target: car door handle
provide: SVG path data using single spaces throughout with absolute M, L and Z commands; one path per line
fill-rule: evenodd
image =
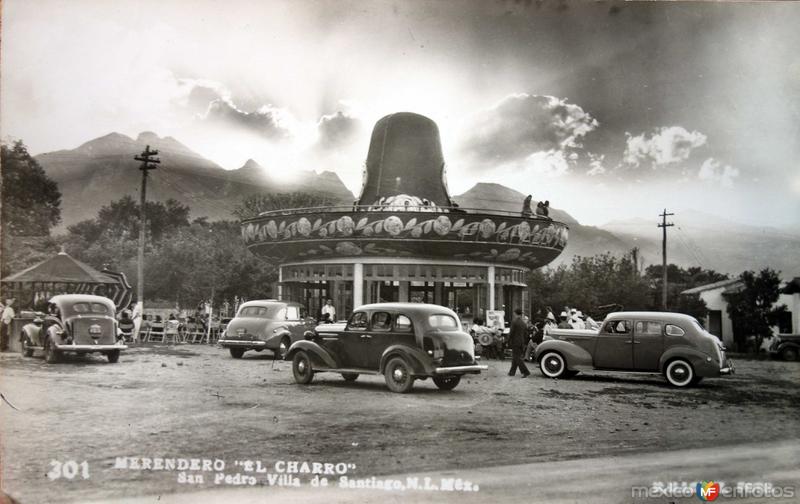
M 632 343 L 635 344 L 639 344 L 642 342 L 638 340 L 633 340 Z
M 632 343 L 635 341 L 631 340 L 628 340 L 624 341 L 624 343 Z
M 371 339 L 372 337 L 371 335 L 365 334 L 360 336 L 362 340 L 363 339 Z

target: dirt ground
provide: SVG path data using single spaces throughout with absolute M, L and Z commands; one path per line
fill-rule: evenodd
M 318 374 L 310 386 L 295 385 L 289 362 L 273 361 L 270 355 L 248 352 L 243 360 L 233 360 L 224 349 L 204 345 L 150 346 L 130 348 L 115 365 L 98 356 L 72 357 L 64 363 L 49 366 L 39 357 L 25 359 L 18 354 L 0 354 L 0 390 L 7 401 L 0 404 L 0 434 L 3 492 L 23 502 L 80 501 L 214 489 L 213 472 L 206 472 L 203 484 L 178 483 L 178 471 L 147 471 L 114 469 L 116 457 L 172 457 L 218 459 L 226 461 L 226 473 L 242 472 L 234 461 L 258 460 L 271 469 L 276 461 L 343 462 L 350 476 L 356 478 L 447 469 L 463 469 L 631 453 L 796 439 L 800 430 L 800 364 L 768 360 L 737 360 L 735 376 L 705 381 L 696 388 L 681 391 L 668 387 L 659 375 L 584 373 L 570 380 L 545 380 L 536 368 L 529 379 L 507 376 L 509 361 L 488 360 L 489 372 L 466 378 L 453 392 L 441 392 L 429 381 L 418 381 L 411 395 L 390 394 L 380 376 L 361 376 L 356 383 L 347 383 L 337 374 Z M 88 478 L 47 477 L 54 467 L 51 461 L 86 463 Z

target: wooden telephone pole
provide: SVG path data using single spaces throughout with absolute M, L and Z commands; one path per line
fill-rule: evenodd
M 667 227 L 675 226 L 673 225 L 675 224 L 666 222 L 666 217 L 675 215 L 672 213 L 667 213 L 665 208 L 663 212 L 660 216 L 662 218 L 662 222 L 657 226 L 663 229 L 662 248 L 662 262 L 663 268 L 662 289 L 663 287 L 662 296 L 662 307 L 665 312 L 667 309 L 668 278 L 667 275 L 667 251 L 666 247 L 667 239 Z
M 156 169 L 156 165 L 160 163 L 159 159 L 154 157 L 158 155 L 158 150 L 151 150 L 147 144 L 145 151 L 133 159 L 143 162 L 139 168 L 142 174 L 140 197 L 140 222 L 138 252 L 137 283 L 137 305 L 139 305 L 140 313 L 143 309 L 144 289 L 144 251 L 146 236 L 146 217 L 145 213 L 146 195 L 146 188 L 148 171 Z

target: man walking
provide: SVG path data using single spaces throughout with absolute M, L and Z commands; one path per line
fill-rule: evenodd
M 522 314 L 522 310 L 518 308 L 514 310 L 514 317 L 510 327 L 509 344 L 512 350 L 512 360 L 511 367 L 509 371 L 509 376 L 515 376 L 518 366 L 523 378 L 528 377 L 530 373 L 522 359 L 523 355 L 527 330 L 527 325 L 524 320 Z

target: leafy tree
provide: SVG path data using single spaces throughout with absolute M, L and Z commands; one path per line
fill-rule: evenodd
M 743 285 L 736 291 L 724 295 L 728 303 L 727 311 L 732 321 L 735 341 L 739 350 L 744 350 L 748 345 L 748 338 L 752 336 L 756 339 L 753 343 L 756 349 L 760 347 L 763 338 L 771 336 L 771 326 L 777 323 L 778 319 L 786 310 L 786 305 L 774 306 L 780 295 L 780 281 L 779 273 L 769 268 L 765 268 L 756 274 L 752 271 L 746 271 L 740 274 L 739 278 Z
M 684 313 L 691 315 L 699 319 L 706 315 L 707 309 L 705 302 L 697 296 L 680 294 L 685 290 L 719 281 L 728 279 L 728 275 L 698 267 L 691 267 L 684 269 L 674 264 L 668 264 L 667 269 L 668 279 L 667 306 L 669 311 Z M 656 310 L 661 310 L 663 291 L 662 287 L 663 277 L 663 267 L 659 265 L 650 265 L 645 270 L 644 279 L 648 283 L 651 293 L 650 308 Z
M 11 148 L 5 145 L 0 146 L 0 164 L 2 168 L 2 212 L 1 216 L 3 232 L 7 235 L 18 236 L 42 236 L 49 235 L 50 229 L 60 222 L 60 214 L 61 194 L 55 182 L 48 177 L 42 167 L 28 152 L 22 141 L 16 141 Z
M 301 208 L 306 208 L 333 205 L 337 203 L 336 199 L 324 193 L 313 192 L 295 191 L 297 192 L 285 193 L 259 194 L 250 196 L 246 198 L 233 210 L 233 214 L 241 220 L 258 216 L 260 213 L 268 211 Z
M 131 196 L 126 196 L 101 208 L 96 218 L 83 221 L 68 227 L 70 234 L 80 237 L 88 243 L 94 243 L 104 234 L 114 238 L 138 238 L 140 210 L 139 205 Z M 147 231 L 154 240 L 158 240 L 164 234 L 189 225 L 189 218 L 190 208 L 173 199 L 169 199 L 165 203 L 149 201 L 145 205 L 145 213 L 148 224 Z
M 588 257 L 575 256 L 570 265 L 560 265 L 559 267 L 533 271 L 528 278 L 533 312 L 544 314 L 547 306 L 551 307 L 558 313 L 565 306 L 576 307 L 585 313 L 602 319 L 604 310 L 600 307 L 611 304 L 617 304 L 628 310 L 646 309 L 649 297 L 648 288 L 636 272 L 636 266 L 630 257 L 619 258 L 608 253 Z

